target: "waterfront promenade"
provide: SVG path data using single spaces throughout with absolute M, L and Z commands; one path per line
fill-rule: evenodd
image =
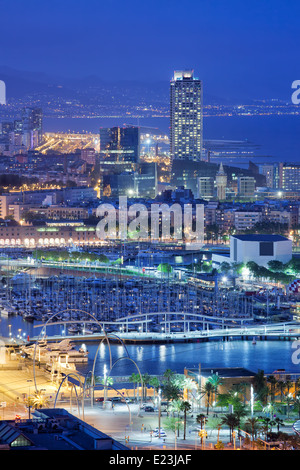
M 87 396 L 83 409 L 81 398 L 77 403 L 74 393 L 72 398 L 72 386 L 66 384 L 59 390 L 59 381 L 51 381 L 51 377 L 43 368 L 36 367 L 35 378 L 37 388 L 47 400 L 47 407 L 63 408 L 79 418 L 134 450 L 142 449 L 153 450 L 213 450 L 219 438 L 225 446 L 225 450 L 233 450 L 233 445 L 230 441 L 230 435 L 229 430 L 225 425 L 218 434 L 218 428 L 207 428 L 207 435 L 203 443 L 198 434 L 199 426 L 195 420 L 198 413 L 206 414 L 206 408 L 197 407 L 187 415 L 186 435 L 184 439 L 183 431 L 183 418 L 178 419 L 181 428 L 178 436 L 174 431 L 167 428 L 167 412 L 162 408 L 160 413 L 155 407 L 154 412 L 148 413 L 140 407 L 141 402 L 117 403 L 112 407 L 110 402 L 104 407 L 102 402 L 95 402 L 91 407 L 91 400 Z M 34 411 L 28 409 L 26 401 L 28 396 L 34 396 L 35 390 L 32 362 L 7 358 L 6 363 L 0 367 L 0 420 L 9 419 L 28 419 Z M 282 430 L 286 433 L 294 435 L 293 422 L 285 422 Z M 152 432 L 160 425 L 165 430 L 166 436 L 158 437 Z M 237 438 L 234 444 L 237 450 L 243 443 L 243 437 Z M 224 412 L 215 410 L 210 415 L 217 415 L 221 418 Z M 115 391 L 108 391 L 108 397 L 116 395 Z M 133 388 L 128 395 L 133 397 Z M 59 397 L 56 403 L 56 396 L 59 391 Z

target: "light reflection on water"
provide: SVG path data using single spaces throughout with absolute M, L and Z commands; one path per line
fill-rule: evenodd
M 271 373 L 277 369 L 284 369 L 288 372 L 300 372 L 300 365 L 293 363 L 292 356 L 295 351 L 292 347 L 293 341 L 261 341 L 257 340 L 256 345 L 252 345 L 252 340 L 246 341 L 233 340 L 227 341 L 157 344 L 129 344 L 123 345 L 111 342 L 112 363 L 119 359 L 127 356 L 127 351 L 131 359 L 136 362 L 141 372 L 156 375 L 162 375 L 167 369 L 171 369 L 179 373 L 183 373 L 184 368 L 198 368 L 200 363 L 202 368 L 217 367 L 243 367 L 254 372 L 260 369 L 267 373 Z M 12 331 L 15 335 L 20 328 L 23 336 L 36 336 L 40 330 L 33 327 L 33 323 L 26 322 L 19 316 L 8 318 L 2 317 L 0 323 L 0 335 L 8 337 L 9 331 L 8 324 L 12 325 Z M 109 349 L 106 343 L 102 342 L 98 352 L 95 370 L 96 375 L 103 376 L 104 364 L 109 371 Z M 118 362 L 113 370 L 113 375 L 129 375 L 138 372 L 132 361 L 125 359 Z M 86 345 L 89 352 L 89 359 L 88 364 L 77 365 L 78 370 L 86 373 L 92 369 L 93 362 L 99 343 L 91 343 L 87 342 Z M 51 333 L 61 333 L 62 326 L 51 327 Z M 77 342 L 78 348 L 83 343 Z
M 271 373 L 278 369 L 284 369 L 288 372 L 300 372 L 300 365 L 292 363 L 292 341 L 258 341 L 254 346 L 251 341 L 241 341 L 237 340 L 228 342 L 184 343 L 177 343 L 161 345 L 157 344 L 131 345 L 125 345 L 131 359 L 136 362 L 141 372 L 156 375 L 162 375 L 168 368 L 182 374 L 185 368 L 198 368 L 201 363 L 201 368 L 218 367 L 242 367 L 255 372 L 261 369 L 266 373 Z M 137 370 L 132 362 L 124 360 L 119 362 L 113 369 L 113 375 L 130 375 Z M 126 351 L 122 346 L 111 344 L 112 362 L 126 355 Z M 108 347 L 106 346 L 106 351 L 96 363 L 95 371 L 96 375 L 101 373 L 101 362 L 106 361 L 109 365 L 109 356 Z M 97 345 L 88 343 L 89 361 L 92 363 Z M 76 367 L 84 374 L 90 366 L 83 364 Z

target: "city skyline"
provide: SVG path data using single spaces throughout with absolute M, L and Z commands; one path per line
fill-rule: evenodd
M 300 450 L 300 198 L 298 57 L 300 4 L 296 2 L 245 0 L 131 1 L 68 0 L 62 1 L 0 0 L 0 391 L 1 395 L 0 450 L 77 450 L 144 451 L 146 455 L 108 457 L 110 464 L 191 464 L 190 450 Z

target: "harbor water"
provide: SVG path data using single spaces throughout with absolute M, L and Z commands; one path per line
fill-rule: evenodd
M 270 374 L 279 369 L 283 369 L 288 373 L 300 373 L 299 355 L 295 346 L 300 347 L 292 340 L 261 340 L 257 337 L 255 345 L 250 337 L 248 340 L 233 339 L 228 341 L 216 341 L 185 343 L 148 344 L 134 344 L 110 343 L 110 347 L 113 366 L 111 376 L 127 376 L 138 372 L 133 362 L 135 362 L 142 374 L 147 373 L 151 375 L 162 375 L 168 368 L 182 374 L 185 368 L 198 369 L 200 364 L 202 368 L 230 368 L 241 367 L 256 372 L 262 369 L 266 374 Z M 98 350 L 99 342 L 91 341 L 85 341 L 88 353 L 88 363 L 76 364 L 76 369 L 85 375 L 92 370 L 95 355 L 97 352 L 95 375 L 102 376 L 109 371 L 110 365 L 109 347 L 104 341 Z M 0 334 L 4 337 L 15 337 L 20 336 L 25 340 L 39 335 L 40 329 L 34 326 L 42 322 L 27 322 L 20 316 L 12 316 L 10 317 L 1 317 L 0 328 Z M 51 326 L 51 334 L 61 334 L 62 325 Z M 82 346 L 83 342 L 79 338 L 75 345 Z

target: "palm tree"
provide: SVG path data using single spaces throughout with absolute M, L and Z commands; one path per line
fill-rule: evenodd
M 289 393 L 284 396 L 284 402 L 286 403 L 287 407 L 287 418 L 289 418 L 290 406 L 293 402 L 294 404 L 294 399 L 292 395 Z
M 192 379 L 188 377 L 184 377 L 184 379 L 182 383 L 182 386 L 188 393 L 197 390 L 198 387 L 195 381 Z
M 212 394 L 213 394 L 215 389 L 212 383 L 208 381 L 207 380 L 204 386 L 201 390 L 202 396 L 205 396 L 206 394 L 207 406 L 207 416 L 209 412 L 209 410 L 210 402 Z
M 167 400 L 168 402 L 171 401 L 180 399 L 182 396 L 182 391 L 179 386 L 171 381 L 168 381 L 162 385 L 162 391 L 163 395 Z
M 166 381 L 170 381 L 173 378 L 175 374 L 174 371 L 170 370 L 172 369 L 168 369 L 164 372 L 163 376 L 164 374 L 164 377 L 168 380 Z
M 229 413 L 222 417 L 222 419 L 220 425 L 225 425 L 229 427 L 230 433 L 230 442 L 232 442 L 233 436 L 233 430 L 239 426 L 239 420 L 235 413 Z
M 290 376 L 287 376 L 287 379 L 285 383 L 286 384 L 287 394 L 290 394 L 290 389 L 292 388 L 293 384 L 294 383 L 290 380 Z
M 206 422 L 207 424 L 208 419 L 204 414 L 200 414 L 196 416 L 196 422 L 201 425 L 200 426 L 201 432 L 205 426 Z M 201 445 L 203 441 L 203 437 L 201 433 Z
M 264 426 L 265 433 L 266 437 L 269 431 L 272 432 L 272 425 L 273 427 L 276 423 L 275 421 L 268 417 L 260 417 Z
M 222 386 L 222 382 L 220 378 L 217 374 L 213 374 L 212 376 L 208 377 L 207 381 L 210 382 L 213 387 L 214 399 L 214 401 L 216 401 L 216 397 L 218 393 L 218 388 L 221 384 Z
M 265 375 L 263 370 L 259 370 L 255 375 L 254 378 L 254 382 L 253 386 L 258 398 L 262 403 L 267 403 L 268 389 Z
M 277 381 L 276 377 L 273 375 L 271 375 L 267 377 L 267 381 L 270 385 L 271 397 L 271 402 L 273 403 L 275 399 L 275 393 Z
M 176 399 L 172 400 L 170 405 L 168 409 L 174 416 L 174 413 L 177 413 L 177 417 L 179 417 L 179 414 L 181 410 L 181 405 L 182 401 L 179 399 Z
M 199 425 L 200 423 L 200 429 L 202 430 L 205 424 L 207 423 L 208 419 L 204 414 L 200 414 L 196 416 L 196 421 Z
M 160 386 L 160 383 L 158 378 L 156 377 L 150 377 L 149 381 L 149 385 L 153 387 L 154 391 L 154 395 L 153 397 L 155 400 L 155 393 L 159 390 Z
M 140 382 L 140 378 L 139 374 L 135 373 L 131 373 L 133 374 L 129 377 L 129 382 L 133 383 L 134 385 L 134 400 L 136 396 L 136 384 L 137 384 Z
M 279 434 L 280 428 L 280 426 L 284 426 L 284 422 L 281 418 L 277 417 L 273 420 L 275 421 L 275 425 L 277 425 L 277 431 Z
M 147 373 L 146 373 L 142 375 L 142 381 L 143 379 L 142 386 L 142 394 L 143 400 L 146 400 L 147 398 L 147 385 L 149 384 L 150 380 L 150 375 Z
M 283 399 L 284 392 L 286 389 L 286 382 L 285 382 L 281 380 L 280 379 L 277 383 L 276 389 L 280 391 L 280 396 L 282 402 Z
M 187 416 L 187 412 L 190 411 L 191 407 L 190 403 L 187 401 L 182 401 L 181 404 L 180 408 L 184 413 L 184 439 L 185 441 L 186 433 L 186 426 Z
M 35 409 L 48 407 L 49 405 L 49 401 L 47 397 L 39 391 L 40 392 L 35 392 L 33 398 L 33 408 Z
M 300 376 L 295 382 L 295 396 L 297 396 L 299 392 L 300 388 Z
M 233 384 L 231 390 L 239 395 L 240 395 L 244 398 L 243 399 L 245 405 L 246 399 L 246 391 L 249 384 L 244 382 L 240 382 L 242 383 Z
M 31 409 L 34 405 L 34 396 L 30 395 L 28 395 L 25 401 L 25 403 L 28 409 L 28 417 L 30 420 L 31 416 Z
M 294 410 L 298 412 L 298 416 L 300 420 L 300 395 L 298 394 L 294 400 L 293 405 Z
M 255 417 L 256 418 L 249 418 L 244 424 L 245 429 L 246 427 L 246 431 L 250 433 L 252 437 L 252 442 L 258 431 L 261 427 L 259 421 L 259 419 Z

